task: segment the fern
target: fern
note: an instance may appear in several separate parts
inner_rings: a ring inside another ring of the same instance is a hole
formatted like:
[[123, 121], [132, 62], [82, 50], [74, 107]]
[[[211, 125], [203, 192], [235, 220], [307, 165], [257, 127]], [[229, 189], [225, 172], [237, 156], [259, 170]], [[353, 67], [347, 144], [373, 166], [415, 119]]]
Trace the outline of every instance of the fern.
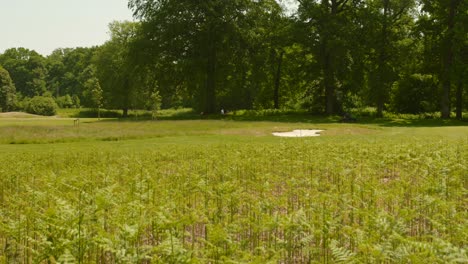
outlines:
[[333, 258], [336, 263], [354, 263], [353, 257], [355, 256], [355, 253], [343, 247], [339, 246], [337, 241], [336, 240], [332, 240], [330, 244], [330, 248], [332, 255]]
[[464, 264], [468, 263], [468, 255], [466, 249], [462, 248], [460, 248], [446, 241], [440, 239], [436, 239], [435, 243], [437, 247], [439, 255], [442, 255], [442, 259], [447, 263], [454, 263], [459, 264], [464, 263]]
[[72, 264], [76, 263], [76, 261], [75, 257], [71, 254], [69, 250], [68, 249], [59, 257], [58, 262], [57, 264]]

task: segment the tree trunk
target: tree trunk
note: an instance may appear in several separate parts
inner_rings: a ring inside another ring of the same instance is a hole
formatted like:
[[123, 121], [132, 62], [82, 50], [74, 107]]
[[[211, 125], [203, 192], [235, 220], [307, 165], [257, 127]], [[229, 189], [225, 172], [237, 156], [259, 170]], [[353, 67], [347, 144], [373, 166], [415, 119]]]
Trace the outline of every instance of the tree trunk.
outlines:
[[384, 0], [383, 20], [382, 25], [380, 49], [378, 63], [377, 67], [378, 67], [377, 73], [378, 75], [377, 79], [378, 83], [373, 84], [375, 85], [374, 89], [377, 89], [377, 96], [376, 100], [377, 110], [377, 117], [383, 117], [383, 113], [385, 101], [387, 90], [387, 84], [388, 86], [386, 75], [388, 74], [386, 71], [386, 57], [387, 57], [386, 53], [388, 28], [387, 19], [389, 8], [389, 0]]
[[[325, 111], [327, 115], [332, 115], [336, 113], [336, 92], [335, 73], [332, 60], [333, 53], [328, 45], [331, 38], [330, 33], [325, 32], [322, 37], [321, 52], [323, 57], [322, 60], [322, 69], [323, 73], [325, 94]], [[337, 1], [332, 0], [330, 4], [329, 0], [322, 0], [321, 4], [323, 8], [330, 12], [328, 15], [330, 20], [334, 19], [338, 12]], [[324, 28], [328, 25], [322, 25]]]
[[282, 64], [284, 53], [284, 51], [281, 51], [279, 55], [278, 60], [277, 69], [275, 77], [274, 96], [274, 107], [275, 109], [279, 109], [279, 92], [281, 77], [281, 72]]
[[331, 115], [335, 113], [334, 105], [335, 99], [335, 87], [334, 72], [332, 67], [331, 56], [328, 45], [328, 37], [325, 35], [322, 40], [322, 45], [321, 49], [322, 57], [322, 63], [323, 84], [325, 91], [325, 112], [327, 115]]
[[240, 86], [245, 93], [245, 102], [241, 104], [246, 108], [244, 109], [253, 109], [253, 100], [252, 91], [251, 87], [247, 87], [247, 71], [246, 71], [243, 66], [242, 71], [242, 76]]
[[335, 99], [335, 88], [333, 84], [333, 76], [329, 76], [334, 74], [330, 73], [327, 73], [326, 75], [325, 73], [325, 86], [326, 106], [326, 114], [329, 115], [333, 115], [335, 112], [335, 103], [334, 105]]
[[206, 82], [203, 101], [203, 109], [205, 113], [215, 113], [215, 102], [216, 80], [216, 62], [217, 58], [215, 37], [213, 33], [210, 33], [210, 36], [208, 36], [208, 49], [206, 71]]
[[124, 118], [128, 117], [128, 108], [124, 108], [122, 109], [123, 111], [123, 116]]
[[[462, 113], [463, 107], [463, 84], [462, 80], [460, 79], [457, 87], [456, 96], [456, 118], [460, 120], [463, 118], [463, 111]], [[461, 76], [459, 77], [461, 78]]]
[[450, 105], [451, 76], [452, 67], [453, 63], [453, 40], [454, 36], [455, 16], [457, 4], [457, 0], [451, 0], [449, 10], [447, 28], [447, 34], [445, 38], [444, 57], [443, 61], [442, 82], [442, 87], [441, 114], [442, 118], [446, 119], [450, 118], [450, 114], [451, 110]]
[[[450, 111], [451, 113], [450, 104], [450, 95], [451, 81], [449, 75], [448, 77], [450, 70], [447, 68], [445, 68], [444, 73], [442, 85], [443, 90], [442, 95], [442, 100], [441, 104], [442, 104], [441, 114], [442, 118], [446, 119], [450, 118]], [[445, 67], [449, 67], [447, 64]], [[451, 61], [451, 59], [446, 59]]]

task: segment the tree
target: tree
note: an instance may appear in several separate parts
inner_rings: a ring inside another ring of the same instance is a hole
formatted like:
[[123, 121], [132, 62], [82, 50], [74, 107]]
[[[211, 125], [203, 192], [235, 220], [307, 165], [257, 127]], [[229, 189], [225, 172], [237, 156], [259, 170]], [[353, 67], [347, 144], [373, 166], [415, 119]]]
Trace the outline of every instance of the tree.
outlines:
[[57, 49], [52, 52], [52, 54], [47, 57], [46, 65], [49, 74], [47, 82], [49, 89], [54, 95], [57, 98], [61, 97], [64, 93], [62, 86], [62, 80], [65, 74], [65, 66], [63, 62], [64, 50], [62, 49]]
[[145, 72], [142, 71], [140, 66], [135, 64], [130, 52], [131, 43], [135, 40], [139, 25], [137, 22], [114, 22], [109, 25], [111, 39], [98, 49], [93, 60], [97, 70], [97, 76], [101, 85], [107, 105], [112, 108], [119, 108], [123, 110], [123, 116], [126, 117], [130, 108], [143, 105], [142, 100], [144, 85], [143, 81]]
[[10, 111], [14, 108], [15, 101], [16, 95], [15, 97], [16, 91], [15, 86], [7, 70], [0, 66], [0, 111], [1, 111], [5, 112]]
[[263, 6], [259, 6], [259, 10], [258, 13], [263, 15], [263, 18], [257, 18], [265, 20], [264, 26], [267, 30], [267, 34], [260, 40], [266, 42], [270, 51], [269, 57], [272, 65], [273, 93], [273, 108], [278, 109], [280, 108], [280, 87], [282, 78], [282, 74], [284, 66], [284, 61], [286, 54], [286, 50], [288, 46], [292, 45], [293, 41], [292, 30], [293, 20], [286, 16], [284, 11], [276, 1], [264, 1]]
[[388, 102], [392, 85], [398, 78], [398, 74], [397, 70], [402, 63], [402, 59], [399, 55], [401, 48], [401, 42], [408, 34], [404, 31], [411, 20], [408, 14], [414, 4], [414, 0], [376, 0], [374, 1], [367, 1], [367, 19], [366, 24], [371, 29], [369, 32], [370, 41], [369, 46], [371, 51], [369, 57], [370, 67], [370, 87], [373, 101], [377, 107], [377, 117], [383, 117], [384, 103]]
[[350, 13], [353, 9], [354, 1], [344, 0], [321, 0], [320, 2], [315, 0], [301, 0], [299, 8], [299, 17], [307, 37], [304, 38], [305, 46], [309, 48], [316, 59], [319, 65], [321, 73], [321, 84], [323, 88], [325, 101], [325, 114], [338, 114], [341, 110], [341, 99], [343, 93], [340, 89], [343, 83], [343, 76], [351, 62], [349, 55], [351, 37], [353, 33]]
[[45, 58], [38, 54], [37, 52], [23, 48], [13, 48], [5, 51], [0, 57], [0, 63], [9, 72], [18, 92], [25, 96], [30, 97], [41, 95], [46, 92], [46, 79], [48, 73], [46, 67]]
[[[451, 94], [453, 87], [458, 82], [464, 83], [460, 78], [463, 78], [463, 71], [464, 65], [459, 63], [463, 61], [463, 48], [466, 44], [466, 15], [468, 8], [466, 1], [458, 0], [430, 1], [428, 0], [421, 0], [422, 4], [422, 13], [419, 19], [419, 22], [422, 34], [431, 36], [433, 41], [432, 46], [432, 56], [431, 61], [437, 62], [438, 66], [434, 70], [439, 77], [442, 89], [441, 96], [441, 114], [442, 118], [449, 118], [451, 111]], [[461, 104], [463, 98], [457, 99], [463, 95], [462, 88], [459, 88], [456, 95], [458, 104]], [[462, 105], [459, 105], [457, 112], [457, 117], [461, 118]]]
[[90, 79], [85, 83], [85, 87], [91, 92], [89, 92], [91, 96], [91, 101], [93, 102], [93, 106], [97, 108], [98, 114], [98, 118], [100, 121], [100, 110], [103, 105], [103, 91], [99, 83], [99, 80], [95, 77], [94, 77]]
[[161, 97], [159, 93], [159, 91], [155, 90], [155, 91], [151, 93], [150, 100], [150, 108], [152, 112], [152, 119], [155, 119], [158, 111], [160, 110], [161, 106]]
[[468, 60], [465, 58], [468, 58], [468, 39], [467, 35], [468, 29], [468, 1], [462, 1], [457, 8], [458, 9], [456, 21], [455, 26], [455, 40], [454, 51], [455, 55], [454, 64], [455, 64], [454, 77], [456, 84], [456, 119], [463, 119], [463, 112], [464, 106], [466, 110], [467, 103], [464, 104], [464, 96], [468, 96]]
[[48, 90], [58, 97], [68, 94], [72, 96], [78, 96], [84, 104], [85, 106], [94, 107], [93, 103], [87, 100], [85, 93], [86, 89], [85, 84], [87, 80], [92, 77], [86, 76], [83, 77], [84, 73], [91, 64], [91, 60], [96, 50], [96, 46], [89, 48], [73, 48], [57, 49], [52, 52], [52, 54], [47, 57], [47, 64], [48, 76], [47, 80]]
[[131, 0], [129, 6], [133, 9], [136, 16], [142, 19], [144, 33], [147, 39], [152, 39], [151, 44], [155, 52], [152, 56], [158, 56], [164, 64], [174, 68], [185, 69], [187, 85], [192, 88], [199, 102], [198, 109], [206, 113], [215, 113], [217, 105], [217, 96], [219, 92], [219, 83], [224, 82], [229, 75], [225, 71], [228, 67], [228, 61], [220, 63], [230, 51], [233, 43], [239, 44], [244, 36], [238, 36], [237, 33], [241, 32], [242, 24], [254, 1], [242, 0], [220, 1], [211, 0], [203, 1], [175, 0], [164, 1], [158, 0]]

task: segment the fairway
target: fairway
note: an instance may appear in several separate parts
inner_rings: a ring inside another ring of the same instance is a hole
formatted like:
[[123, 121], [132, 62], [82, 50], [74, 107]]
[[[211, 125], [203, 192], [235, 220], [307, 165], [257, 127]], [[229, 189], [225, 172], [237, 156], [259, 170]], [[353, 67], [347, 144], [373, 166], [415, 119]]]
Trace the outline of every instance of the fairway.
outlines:
[[[421, 263], [466, 263], [467, 219], [466, 196], [468, 148], [468, 126], [390, 126], [391, 122], [380, 124], [341, 124], [317, 120], [313, 123], [307, 122], [239, 121], [227, 120], [133, 121], [82, 119], [79, 127], [73, 125], [73, 119], [6, 119], [0, 119], [0, 263], [269, 263]], [[325, 129], [319, 138], [276, 138], [270, 133], [295, 129]]]

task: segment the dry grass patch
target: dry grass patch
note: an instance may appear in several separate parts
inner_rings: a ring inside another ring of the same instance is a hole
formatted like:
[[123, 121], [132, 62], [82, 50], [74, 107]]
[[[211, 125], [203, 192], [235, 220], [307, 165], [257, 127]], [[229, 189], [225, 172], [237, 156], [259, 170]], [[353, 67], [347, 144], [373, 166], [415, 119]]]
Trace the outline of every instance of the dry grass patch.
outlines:
[[4, 113], [0, 113], [0, 118], [49, 118], [51, 117], [46, 117], [38, 115], [31, 114], [22, 112], [6, 112]]

